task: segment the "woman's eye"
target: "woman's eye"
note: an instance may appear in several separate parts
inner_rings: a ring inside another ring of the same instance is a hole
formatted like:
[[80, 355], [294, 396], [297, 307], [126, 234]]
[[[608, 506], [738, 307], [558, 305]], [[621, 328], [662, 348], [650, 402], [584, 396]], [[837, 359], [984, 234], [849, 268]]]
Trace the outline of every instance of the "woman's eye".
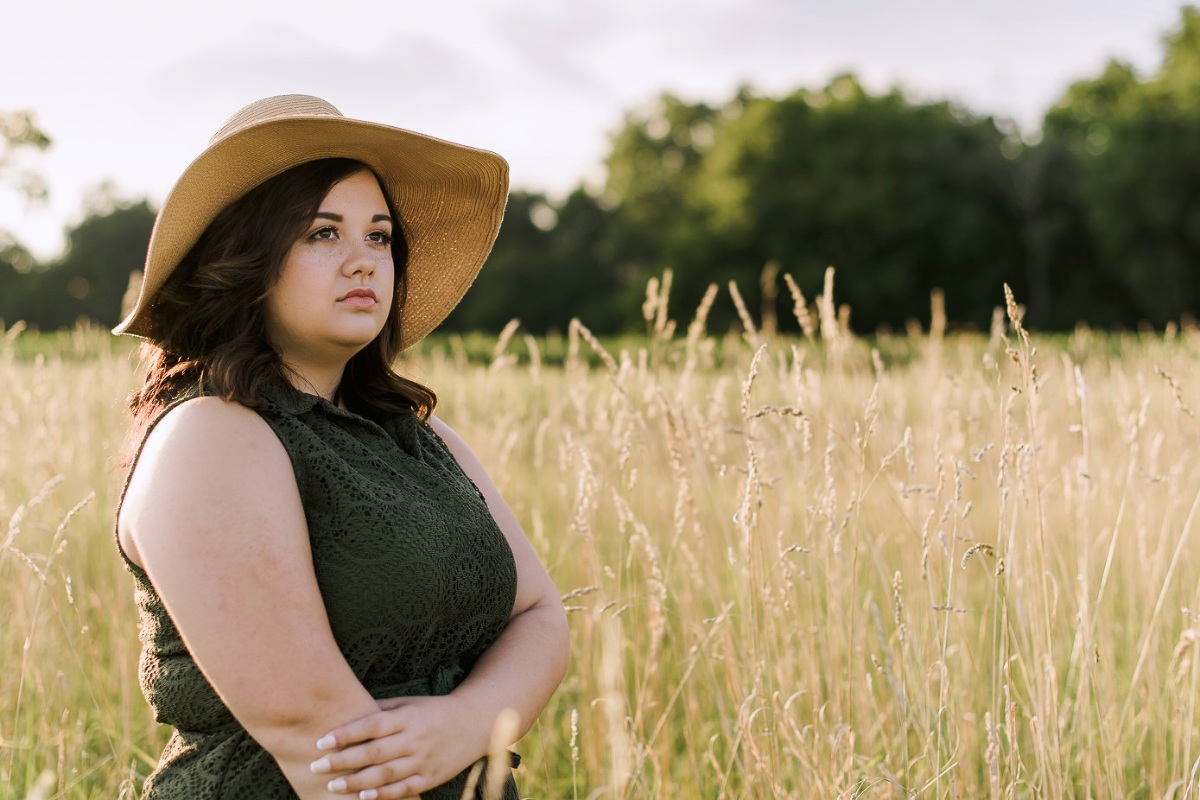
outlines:
[[336, 238], [337, 233], [335, 228], [329, 226], [325, 226], [313, 232], [310, 236], [311, 239], [322, 240], [326, 240]]
[[368, 238], [372, 241], [386, 245], [390, 245], [392, 241], [392, 236], [390, 233], [383, 231], [375, 231], [368, 235]]

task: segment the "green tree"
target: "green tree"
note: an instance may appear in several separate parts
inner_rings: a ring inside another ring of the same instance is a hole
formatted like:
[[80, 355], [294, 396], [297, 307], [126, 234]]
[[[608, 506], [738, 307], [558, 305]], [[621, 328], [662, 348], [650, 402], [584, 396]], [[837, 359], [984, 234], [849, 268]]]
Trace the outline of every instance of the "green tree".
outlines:
[[620, 326], [622, 310], [614, 299], [623, 293], [622, 281], [616, 271], [607, 239], [609, 215], [594, 196], [579, 188], [557, 206], [541, 194], [517, 191], [510, 197], [503, 226], [489, 260], [466, 297], [446, 322], [448, 328], [458, 330], [498, 330], [514, 317], [519, 318], [526, 330], [541, 333], [553, 330], [564, 331], [575, 315], [597, 332], [610, 332]]
[[[37, 125], [34, 112], [26, 111], [0, 112], [0, 186], [7, 186], [15, 190], [29, 202], [44, 200], [47, 191], [45, 183], [39, 173], [22, 165], [22, 156], [31, 151], [45, 151], [52, 141]], [[23, 277], [35, 266], [32, 257], [11, 232], [0, 228], [0, 320], [9, 325], [18, 319]]]
[[1157, 326], [1200, 309], [1200, 181], [1200, 11], [1190, 7], [1182, 9], [1179, 25], [1164, 37], [1164, 56], [1159, 72], [1142, 80], [1128, 64], [1112, 61], [1098, 77], [1073, 84], [1045, 118], [1046, 143], [1068, 153], [1078, 180], [1078, 217], [1088, 239], [1093, 243], [1095, 260], [1090, 276], [1107, 300], [1094, 307], [1101, 323], [1149, 321]]
[[21, 166], [21, 155], [30, 151], [44, 151], [50, 147], [52, 141], [37, 124], [35, 112], [24, 110], [8, 112], [0, 111], [0, 185], [10, 185], [31, 201], [45, 198], [47, 191], [45, 181], [37, 171]]
[[132, 273], [142, 268], [156, 212], [146, 200], [132, 201], [118, 199], [110, 187], [101, 187], [89, 198], [83, 221], [67, 231], [67, 246], [63, 255], [52, 263], [33, 269], [20, 276], [17, 316], [42, 329], [70, 327], [83, 317], [107, 328], [120, 322], [121, 303]]
[[26, 276], [33, 263], [33, 257], [10, 235], [0, 230], [0, 328], [6, 327], [24, 317], [20, 312], [22, 296]]
[[[609, 157], [610, 189], [618, 200], [619, 227], [654, 254], [655, 268], [673, 268], [679, 304], [695, 303], [709, 283], [736, 280], [753, 308], [759, 301], [759, 276], [764, 264], [773, 259], [811, 291], [819, 291], [826, 266], [838, 268], [838, 297], [851, 305], [855, 326], [868, 331], [881, 324], [901, 324], [909, 317], [928, 317], [930, 289], [942, 288], [955, 318], [985, 324], [1001, 296], [1002, 282], [1025, 284], [1022, 214], [1014, 178], [1012, 137], [987, 118], [977, 118], [948, 103], [912, 104], [897, 91], [880, 96], [869, 94], [853, 76], [844, 74], [819, 91], [798, 91], [781, 99], [755, 96], [745, 88], [721, 110], [699, 109], [701, 123], [711, 125], [712, 137], [705, 148], [671, 160], [678, 170], [649, 169], [688, 136], [670, 133], [648, 140], [635, 125], [615, 140], [628, 146]], [[732, 306], [713, 309], [717, 323], [732, 316]], [[684, 126], [698, 124], [681, 114]]]
[[[703, 249], [704, 234], [697, 238], [699, 222], [691, 198], [695, 180], [723, 122], [722, 110], [703, 103], [688, 103], [666, 92], [646, 109], [626, 114], [622, 128], [613, 135], [610, 153], [606, 159], [607, 179], [602, 198], [605, 205], [616, 210], [609, 223], [608, 238], [611, 253], [632, 291], [620, 299], [632, 313], [627, 322], [640, 322], [639, 299], [647, 280], [679, 260], [679, 254]], [[699, 300], [699, 293], [688, 300]]]
[[1023, 217], [1023, 233], [1026, 255], [1026, 286], [1022, 297], [1028, 306], [1026, 324], [1033, 328], [1070, 329], [1081, 321], [1106, 325], [1123, 317], [1124, 307], [1119, 287], [1097, 270], [1096, 247], [1086, 224], [1085, 207], [1076, 163], [1070, 152], [1054, 139], [1024, 150], [1014, 166], [1018, 200]]

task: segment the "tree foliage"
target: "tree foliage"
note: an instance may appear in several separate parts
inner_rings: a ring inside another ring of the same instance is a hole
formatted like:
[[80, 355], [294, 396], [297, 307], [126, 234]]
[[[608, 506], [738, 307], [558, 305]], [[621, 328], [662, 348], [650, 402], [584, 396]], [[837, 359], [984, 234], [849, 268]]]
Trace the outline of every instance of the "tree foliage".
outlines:
[[1185, 7], [1179, 25], [1164, 38], [1164, 60], [1158, 73], [1141, 80], [1129, 65], [1111, 61], [1099, 77], [1074, 83], [1045, 118], [1046, 143], [1068, 152], [1078, 184], [1074, 197], [1083, 231], [1077, 237], [1092, 242], [1095, 274], [1121, 301], [1104, 304], [1102, 322], [1132, 324], [1144, 319], [1158, 324], [1200, 311], [1200, 291], [1196, 286], [1200, 252], [1200, 11]]
[[43, 200], [47, 191], [45, 181], [37, 171], [21, 166], [21, 156], [30, 151], [44, 151], [50, 147], [52, 139], [38, 126], [34, 112], [24, 110], [9, 112], [0, 111], [0, 185], [10, 185], [29, 200]]
[[[775, 260], [804, 287], [819, 289], [826, 266], [836, 266], [840, 298], [850, 305], [859, 326], [868, 329], [927, 314], [929, 291], [940, 286], [961, 319], [986, 322], [1005, 276], [1021, 270], [1019, 220], [1011, 179], [1011, 165], [1000, 150], [1004, 137], [991, 120], [977, 120], [947, 103], [912, 104], [896, 91], [879, 97], [868, 94], [852, 76], [841, 76], [819, 92], [798, 92], [779, 100], [754, 97], [724, 126], [700, 174], [694, 196], [698, 215], [713, 239], [708, 251], [718, 253], [727, 277], [752, 290], [764, 262]], [[686, 284], [696, 271], [697, 248], [691, 248], [691, 263], [679, 263], [677, 279]]]
[[461, 330], [500, 330], [511, 318], [519, 318], [526, 329], [538, 331], [566, 330], [572, 316], [580, 316], [603, 329], [610, 330], [620, 325], [620, 305], [614, 300], [624, 290], [604, 240], [610, 216], [593, 196], [580, 188], [556, 206], [539, 193], [516, 192], [510, 197], [503, 226], [490, 259], [466, 297], [447, 322], [449, 327]]
[[[47, 264], [28, 264], [33, 261], [17, 244], [8, 252], [17, 259], [8, 258], [0, 249], [0, 318], [9, 323], [21, 320], [43, 330], [72, 326], [82, 318], [109, 328], [121, 320], [122, 300], [133, 274], [142, 268], [156, 212], [146, 200], [124, 201], [109, 198], [99, 205], [90, 206], [82, 221], [68, 232], [66, 249], [62, 256]], [[23, 255], [27, 266], [22, 271], [14, 268], [12, 263]]]
[[[6, 186], [15, 190], [28, 201], [33, 202], [46, 198], [46, 184], [37, 172], [21, 165], [21, 156], [28, 151], [45, 151], [52, 141], [37, 125], [34, 113], [30, 111], [7, 112], [0, 110], [0, 187]], [[23, 276], [34, 267], [34, 258], [20, 243], [12, 232], [0, 228], [0, 321], [23, 318], [17, 296], [24, 287]]]

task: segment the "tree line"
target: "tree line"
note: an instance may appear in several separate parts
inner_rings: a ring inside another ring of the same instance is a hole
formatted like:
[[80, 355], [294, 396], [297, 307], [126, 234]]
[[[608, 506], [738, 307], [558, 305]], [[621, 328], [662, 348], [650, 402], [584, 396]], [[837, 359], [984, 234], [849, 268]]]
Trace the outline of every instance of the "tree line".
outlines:
[[[851, 307], [850, 327], [864, 332], [928, 320], [930, 292], [941, 289], [949, 319], [960, 327], [986, 326], [1007, 282], [1026, 306], [1028, 325], [1039, 328], [1162, 326], [1200, 313], [1200, 178], [1200, 12], [1188, 6], [1162, 41], [1162, 64], [1144, 77], [1119, 60], [1068, 87], [1035, 133], [1023, 133], [1010, 121], [976, 113], [950, 101], [917, 102], [897, 90], [872, 94], [851, 74], [839, 75], [822, 87], [771, 98], [745, 87], [721, 104], [693, 102], [665, 93], [648, 108], [629, 112], [611, 139], [603, 187], [580, 186], [562, 200], [527, 191], [513, 192], [495, 249], [474, 287], [446, 324], [454, 330], [498, 330], [514, 316], [530, 331], [564, 330], [574, 316], [600, 334], [639, 328], [646, 281], [672, 270], [672, 307], [685, 316], [711, 285], [736, 281], [750, 308], [777, 312], [782, 324], [793, 324], [790, 295], [777, 289], [780, 273], [788, 273], [809, 297], [820, 292], [826, 267], [836, 267], [838, 299]], [[46, 328], [72, 325], [81, 315], [105, 326], [117, 323], [130, 275], [142, 263], [155, 211], [146, 201], [124, 202], [101, 192], [57, 259], [39, 264], [11, 234], [0, 234], [0, 318]], [[49, 144], [28, 115], [0, 115], [0, 181], [14, 182], [4, 168], [14, 150]], [[737, 313], [726, 297], [709, 314], [714, 325], [735, 325]]]

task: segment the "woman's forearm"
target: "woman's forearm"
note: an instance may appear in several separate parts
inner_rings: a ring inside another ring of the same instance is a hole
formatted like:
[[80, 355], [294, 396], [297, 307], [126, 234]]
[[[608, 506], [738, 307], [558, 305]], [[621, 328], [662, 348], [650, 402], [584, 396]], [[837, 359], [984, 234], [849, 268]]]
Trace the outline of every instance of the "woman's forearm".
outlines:
[[534, 606], [512, 618], [497, 641], [482, 655], [466, 679], [453, 693], [480, 723], [475, 733], [482, 734], [481, 745], [486, 752], [495, 722], [504, 710], [511, 709], [517, 713], [517, 729], [514, 733], [514, 741], [530, 729], [565, 674], [569, 659], [569, 635], [564, 609], [556, 596], [552, 601]]
[[453, 693], [485, 721], [489, 732], [500, 712], [507, 708], [515, 710], [518, 716], [517, 738], [528, 730], [565, 674], [569, 659], [569, 635], [564, 607], [553, 582], [530, 545], [517, 519], [478, 459], [462, 439], [440, 419], [432, 417], [429, 424], [442, 439], [465, 473], [478, 487], [490, 511], [509, 543], [516, 563], [518, 580], [514, 611], [503, 633], [480, 658], [465, 681]]

